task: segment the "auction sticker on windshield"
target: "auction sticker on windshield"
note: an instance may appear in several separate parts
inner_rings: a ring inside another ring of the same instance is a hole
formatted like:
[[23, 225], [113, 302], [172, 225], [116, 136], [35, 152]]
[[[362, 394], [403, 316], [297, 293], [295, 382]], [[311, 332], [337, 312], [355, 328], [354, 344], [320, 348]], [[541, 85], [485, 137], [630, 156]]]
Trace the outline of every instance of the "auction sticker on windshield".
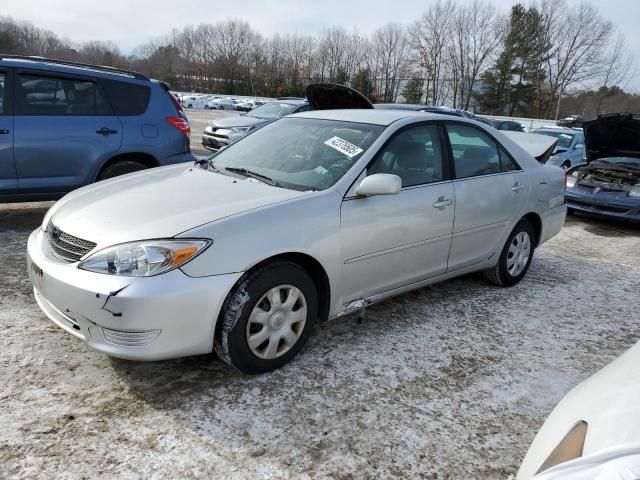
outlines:
[[324, 144], [342, 153], [350, 158], [352, 158], [362, 152], [364, 150], [357, 146], [337, 136], [335, 136], [324, 142]]

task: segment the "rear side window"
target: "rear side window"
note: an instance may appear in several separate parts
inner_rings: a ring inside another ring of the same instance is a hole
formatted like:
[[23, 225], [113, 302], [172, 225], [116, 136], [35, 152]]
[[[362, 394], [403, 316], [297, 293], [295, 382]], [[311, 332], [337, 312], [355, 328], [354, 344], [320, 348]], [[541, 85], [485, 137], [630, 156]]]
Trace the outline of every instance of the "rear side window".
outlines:
[[4, 96], [8, 93], [7, 84], [6, 73], [0, 71], [0, 115], [7, 113], [7, 102]]
[[104, 94], [99, 85], [91, 81], [58, 77], [26, 74], [20, 74], [16, 87], [16, 113], [24, 115], [52, 115], [56, 116], [63, 115], [80, 116], [111, 115], [111, 110]]
[[116, 115], [121, 116], [132, 116], [144, 114], [148, 108], [151, 92], [150, 87], [141, 85], [111, 80], [103, 80], [102, 82], [111, 105]]
[[450, 124], [446, 127], [451, 145], [456, 178], [465, 178], [498, 173], [515, 170], [520, 170], [518, 166], [505, 151], [501, 148], [487, 135], [478, 129], [467, 126]]

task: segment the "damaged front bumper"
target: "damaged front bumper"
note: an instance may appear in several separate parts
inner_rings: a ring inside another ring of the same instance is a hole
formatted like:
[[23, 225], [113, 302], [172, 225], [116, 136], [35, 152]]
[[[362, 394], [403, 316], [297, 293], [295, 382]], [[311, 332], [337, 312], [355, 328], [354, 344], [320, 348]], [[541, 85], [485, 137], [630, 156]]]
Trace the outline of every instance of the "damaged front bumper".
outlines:
[[95, 350], [117, 357], [136, 360], [157, 360], [212, 352], [216, 320], [225, 298], [242, 273], [195, 278], [190, 277], [178, 269], [157, 276], [137, 278], [106, 275], [77, 269], [77, 263], [62, 262], [49, 253], [49, 246], [41, 229], [36, 229], [29, 238], [27, 253], [27, 271], [34, 288], [35, 297], [42, 311], [56, 324], [73, 335], [84, 340]]
[[579, 186], [566, 190], [566, 195], [567, 207], [572, 210], [588, 214], [599, 217], [613, 218], [635, 222], [640, 222], [640, 199], [627, 197], [626, 192], [607, 192], [600, 189], [592, 189], [586, 190]]

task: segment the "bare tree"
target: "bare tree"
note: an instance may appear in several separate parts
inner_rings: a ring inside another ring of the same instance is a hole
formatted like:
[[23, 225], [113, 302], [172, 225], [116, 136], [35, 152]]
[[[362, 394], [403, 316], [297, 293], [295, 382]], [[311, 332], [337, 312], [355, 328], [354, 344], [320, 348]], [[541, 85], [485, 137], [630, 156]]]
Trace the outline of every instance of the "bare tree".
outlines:
[[468, 110], [474, 86], [481, 72], [487, 65], [500, 41], [504, 27], [504, 22], [503, 18], [492, 4], [483, 0], [474, 0], [471, 4], [458, 8], [453, 17], [450, 50], [452, 83], [454, 87], [453, 105]]
[[400, 24], [388, 23], [374, 32], [369, 42], [368, 66], [373, 75], [374, 85], [379, 92], [379, 96], [383, 102], [396, 102], [399, 92], [400, 81], [406, 76], [409, 60], [408, 62], [409, 45], [405, 29]]
[[600, 74], [604, 63], [604, 53], [613, 31], [612, 23], [604, 18], [596, 7], [588, 1], [569, 6], [562, 0], [549, 0], [541, 2], [539, 9], [546, 15], [549, 26], [553, 48], [547, 62], [547, 70], [548, 86], [550, 98], [556, 102], [556, 120], [558, 115], [561, 96], [569, 88], [574, 85], [592, 80]]
[[425, 86], [427, 93], [427, 101], [437, 105], [442, 104], [447, 100], [449, 88], [446, 67], [448, 60], [448, 47], [452, 21], [457, 8], [455, 3], [451, 0], [438, 0], [432, 4], [413, 25], [410, 30], [411, 43], [414, 53], [414, 63], [425, 79]]
[[604, 102], [606, 98], [609, 87], [614, 86], [624, 88], [633, 75], [634, 58], [628, 51], [624, 34], [619, 32], [605, 54], [605, 61], [596, 85], [599, 87], [598, 94], [597, 112], [600, 113]]

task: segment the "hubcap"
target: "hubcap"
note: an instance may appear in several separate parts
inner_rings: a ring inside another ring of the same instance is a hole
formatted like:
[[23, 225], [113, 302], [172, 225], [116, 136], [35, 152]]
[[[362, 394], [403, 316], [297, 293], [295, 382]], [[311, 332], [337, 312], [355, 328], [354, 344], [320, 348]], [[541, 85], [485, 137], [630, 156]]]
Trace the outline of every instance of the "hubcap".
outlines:
[[280, 285], [266, 292], [255, 305], [247, 321], [246, 336], [248, 345], [253, 354], [262, 359], [272, 359], [280, 357], [289, 351], [297, 342], [304, 329], [307, 316], [307, 307], [306, 300], [302, 292], [294, 286], [288, 285]]
[[524, 270], [528, 262], [531, 251], [531, 243], [529, 234], [523, 231], [518, 233], [513, 239], [509, 247], [507, 258], [507, 268], [511, 276], [515, 277], [521, 274]]

